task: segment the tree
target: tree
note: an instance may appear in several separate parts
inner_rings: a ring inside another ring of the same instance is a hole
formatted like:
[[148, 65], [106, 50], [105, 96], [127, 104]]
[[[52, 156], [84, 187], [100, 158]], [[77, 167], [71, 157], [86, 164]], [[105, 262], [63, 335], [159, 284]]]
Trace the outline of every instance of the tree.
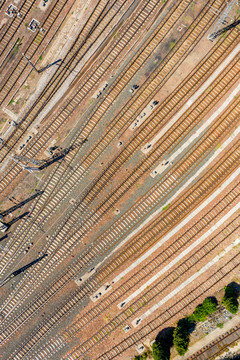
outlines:
[[169, 360], [170, 358], [170, 348], [172, 347], [173, 343], [173, 328], [169, 328], [167, 329], [166, 329], [160, 333], [158, 335], [155, 341], [152, 346], [152, 351], [153, 359], [156, 360]]
[[163, 343], [159, 341], [155, 341], [152, 346], [152, 351], [153, 359], [156, 360], [168, 360], [169, 358], [166, 354], [166, 350], [164, 348]]
[[188, 350], [190, 334], [189, 332], [192, 325], [191, 319], [187, 318], [186, 319], [182, 319], [178, 322], [178, 326], [174, 329], [173, 336], [173, 343], [179, 355], [183, 356], [187, 351]]
[[231, 286], [229, 285], [224, 288], [225, 289], [225, 293], [223, 298], [222, 300], [222, 304], [225, 306], [227, 310], [233, 314], [237, 314], [239, 305], [238, 300], [238, 296], [237, 291]]
[[197, 322], [202, 322], [206, 320], [207, 316], [215, 312], [217, 308], [217, 300], [214, 298], [206, 298], [201, 305], [199, 305], [196, 307], [192, 316], [192, 319], [196, 321]]
[[217, 304], [218, 306], [217, 299], [209, 297], [211, 298], [206, 298], [203, 302], [202, 304], [207, 314], [209, 315], [215, 312], [217, 308]]

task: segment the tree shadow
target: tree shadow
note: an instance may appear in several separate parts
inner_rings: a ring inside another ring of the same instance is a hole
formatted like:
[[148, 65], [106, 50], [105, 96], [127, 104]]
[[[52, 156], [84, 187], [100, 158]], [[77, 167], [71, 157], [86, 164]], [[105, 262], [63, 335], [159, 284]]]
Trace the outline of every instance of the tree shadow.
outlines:
[[18, 217], [14, 218], [12, 221], [7, 224], [9, 227], [26, 216], [27, 214], [28, 216], [29, 212], [30, 211], [26, 212]]
[[178, 326], [182, 327], [184, 329], [190, 334], [195, 330], [196, 326], [196, 322], [189, 317], [185, 317], [185, 318], [179, 320], [178, 322]]
[[214, 304], [218, 305], [218, 302], [215, 296], [210, 296], [205, 299], [211, 299], [213, 303], [216, 303]]
[[6, 239], [9, 235], [9, 233], [6, 234], [0, 238], [0, 242]]
[[230, 284], [226, 285], [232, 288], [233, 288], [239, 298], [240, 294], [240, 285], [237, 283], [233, 281], [234, 282], [228, 283]]
[[160, 331], [156, 337], [156, 342], [162, 341], [162, 340], [166, 341], [166, 342], [168, 346], [172, 346], [173, 344], [173, 335], [174, 327], [167, 327]]

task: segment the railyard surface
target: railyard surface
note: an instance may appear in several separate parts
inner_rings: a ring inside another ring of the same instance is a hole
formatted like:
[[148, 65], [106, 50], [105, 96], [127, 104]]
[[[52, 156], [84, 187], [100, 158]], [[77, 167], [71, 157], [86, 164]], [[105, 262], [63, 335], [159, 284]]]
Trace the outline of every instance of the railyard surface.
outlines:
[[[230, 11], [225, 0], [47, 0], [1, 1], [0, 7], [0, 207], [1, 221], [9, 227], [0, 237], [0, 359], [8, 360], [73, 359], [97, 360], [118, 359], [130, 360], [147, 348], [160, 331], [176, 325], [178, 320], [191, 313], [208, 296], [218, 296], [226, 284], [240, 279], [239, 191], [240, 123], [240, 63], [239, 4], [233, 1]], [[238, 315], [224, 328], [201, 339], [193, 339], [185, 359], [209, 359], [217, 356], [221, 349], [240, 340]], [[231, 24], [230, 28], [211, 41], [209, 35]], [[35, 29], [30, 23], [33, 19], [37, 20]], [[179, 359], [173, 349], [171, 358]], [[225, 24], [219, 23], [225, 13]]]

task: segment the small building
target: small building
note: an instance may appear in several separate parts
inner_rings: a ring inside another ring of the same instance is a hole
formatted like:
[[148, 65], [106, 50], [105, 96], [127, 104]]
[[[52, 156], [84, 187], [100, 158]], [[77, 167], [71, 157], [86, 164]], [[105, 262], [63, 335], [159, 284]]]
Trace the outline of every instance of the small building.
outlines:
[[32, 31], [33, 32], [34, 32], [38, 29], [40, 29], [40, 22], [35, 19], [32, 19], [28, 27], [28, 29]]
[[10, 4], [5, 13], [6, 13], [7, 16], [12, 17], [15, 15], [17, 15], [18, 11], [17, 12], [17, 7], [12, 4]]
[[1, 221], [0, 222], [0, 231], [2, 232], [6, 232], [8, 229], [10, 227]]

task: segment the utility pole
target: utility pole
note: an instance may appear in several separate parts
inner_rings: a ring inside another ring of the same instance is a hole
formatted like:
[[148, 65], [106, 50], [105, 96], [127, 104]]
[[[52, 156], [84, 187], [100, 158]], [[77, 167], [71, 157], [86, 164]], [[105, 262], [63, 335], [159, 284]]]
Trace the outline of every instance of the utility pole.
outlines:
[[[231, 0], [226, 2], [226, 7], [222, 13], [221, 16], [219, 16], [217, 23], [213, 31], [208, 37], [209, 40], [212, 41], [217, 37], [221, 26], [228, 24], [227, 19], [230, 19], [232, 23], [234, 20], [229, 14], [231, 10], [235, 3], [238, 4], [238, 0]], [[211, 8], [212, 12], [217, 15], [221, 14], [220, 13], [219, 9], [217, 9]]]
[[42, 180], [38, 178], [40, 177], [36, 177], [38, 176], [34, 174], [34, 171], [41, 171], [37, 168], [34, 168], [28, 167], [25, 165], [24, 165], [19, 161], [12, 156], [10, 154], [9, 157], [21, 166], [23, 170], [26, 170], [33, 175], [40, 181]]

